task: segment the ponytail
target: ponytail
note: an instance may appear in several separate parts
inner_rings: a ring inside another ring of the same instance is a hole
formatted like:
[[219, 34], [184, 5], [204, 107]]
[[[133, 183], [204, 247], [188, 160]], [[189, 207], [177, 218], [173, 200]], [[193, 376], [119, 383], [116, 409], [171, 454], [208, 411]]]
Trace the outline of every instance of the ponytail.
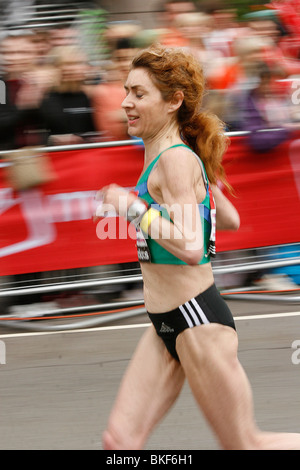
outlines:
[[200, 157], [204, 164], [209, 181], [215, 185], [219, 179], [226, 187], [230, 192], [232, 188], [226, 180], [225, 172], [222, 163], [223, 156], [227, 149], [230, 142], [225, 133], [225, 124], [215, 115], [209, 112], [203, 111], [197, 114], [196, 114], [185, 124], [181, 125], [181, 133], [184, 140], [191, 148]]

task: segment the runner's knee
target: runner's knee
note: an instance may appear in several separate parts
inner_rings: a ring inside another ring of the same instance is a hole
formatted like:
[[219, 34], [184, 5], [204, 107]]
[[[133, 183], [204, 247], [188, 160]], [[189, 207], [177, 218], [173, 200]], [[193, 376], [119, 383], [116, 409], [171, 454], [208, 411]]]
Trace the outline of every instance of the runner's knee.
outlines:
[[135, 438], [128, 433], [123, 430], [118, 430], [108, 426], [108, 428], [103, 432], [102, 437], [102, 444], [103, 450], [138, 450], [142, 449], [143, 443], [140, 435]]
[[194, 354], [198, 359], [204, 361], [211, 357], [216, 357], [220, 354], [223, 358], [232, 359], [237, 358], [238, 340], [237, 334], [234, 329], [220, 324], [211, 324], [207, 325], [204, 325], [183, 331], [177, 338], [176, 344], [177, 348], [183, 353], [188, 351], [190, 355]]

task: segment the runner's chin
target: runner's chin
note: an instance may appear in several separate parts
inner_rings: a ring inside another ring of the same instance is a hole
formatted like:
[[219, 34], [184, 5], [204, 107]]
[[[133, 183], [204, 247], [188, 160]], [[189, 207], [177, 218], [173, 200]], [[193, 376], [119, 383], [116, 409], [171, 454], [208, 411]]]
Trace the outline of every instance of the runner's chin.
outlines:
[[128, 134], [133, 137], [140, 137], [140, 135], [137, 128], [135, 126], [131, 126], [129, 123], [128, 128]]

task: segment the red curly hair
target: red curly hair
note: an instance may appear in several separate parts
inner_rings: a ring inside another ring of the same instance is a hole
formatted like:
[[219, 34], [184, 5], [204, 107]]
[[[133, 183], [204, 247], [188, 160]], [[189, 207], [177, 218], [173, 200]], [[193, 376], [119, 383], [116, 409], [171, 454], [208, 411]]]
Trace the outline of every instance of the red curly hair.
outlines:
[[227, 182], [222, 162], [223, 155], [229, 145], [229, 140], [225, 133], [225, 124], [216, 116], [200, 108], [205, 91], [205, 80], [201, 64], [194, 56], [179, 48], [167, 48], [159, 44], [155, 44], [146, 49], [140, 51], [133, 60], [132, 65], [133, 69], [141, 67], [146, 69], [155, 84], [160, 91], [165, 101], [170, 101], [177, 91], [181, 90], [184, 95], [184, 100], [178, 111], [177, 118], [180, 131], [183, 139], [192, 150], [199, 155], [205, 166], [209, 181], [214, 184], [220, 179], [230, 190], [230, 186]]

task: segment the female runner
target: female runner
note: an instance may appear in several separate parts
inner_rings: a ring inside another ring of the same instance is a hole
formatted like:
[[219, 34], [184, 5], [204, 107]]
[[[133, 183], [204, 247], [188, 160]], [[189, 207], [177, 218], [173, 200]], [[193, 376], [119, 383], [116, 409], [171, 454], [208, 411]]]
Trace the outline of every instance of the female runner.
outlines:
[[221, 161], [227, 144], [222, 124], [217, 117], [208, 115], [200, 109], [204, 90], [204, 79], [201, 67], [197, 60], [179, 49], [168, 49], [156, 45], [137, 53], [125, 85], [126, 97], [122, 105], [128, 116], [128, 134], [142, 138], [145, 146], [144, 168], [137, 185], [138, 196], [115, 185], [101, 189], [104, 204], [97, 216], [104, 216], [105, 205], [110, 206], [136, 226], [138, 252], [143, 277], [145, 305], [152, 324], [143, 335], [124, 376], [103, 437], [103, 448], [107, 450], [129, 449], [142, 449], [153, 428], [157, 425], [177, 399], [186, 378], [197, 402], [223, 449], [300, 449], [300, 435], [267, 433], [259, 430], [254, 419], [251, 389], [237, 356], [238, 339], [231, 313], [215, 286], [210, 257], [215, 253], [215, 230], [237, 230], [239, 226], [239, 214], [217, 186], [218, 181], [226, 182]]

